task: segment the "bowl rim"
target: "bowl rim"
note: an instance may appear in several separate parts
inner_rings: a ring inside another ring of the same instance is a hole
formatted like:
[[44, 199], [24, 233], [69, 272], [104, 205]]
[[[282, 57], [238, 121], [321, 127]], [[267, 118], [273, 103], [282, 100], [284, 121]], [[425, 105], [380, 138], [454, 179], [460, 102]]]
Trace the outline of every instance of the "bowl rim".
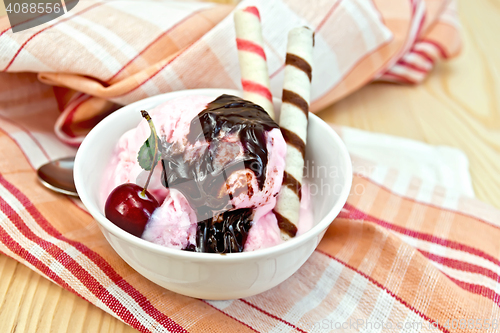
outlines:
[[218, 262], [229, 262], [273, 256], [286, 252], [307, 242], [327, 229], [341, 210], [348, 198], [352, 184], [352, 164], [346, 146], [339, 136], [329, 125], [316, 115], [309, 113], [309, 117], [313, 119], [320, 127], [331, 135], [339, 149], [339, 154], [346, 163], [346, 180], [338, 199], [325, 216], [313, 227], [301, 235], [274, 246], [249, 252], [231, 253], [223, 254], [191, 252], [171, 248], [150, 242], [128, 233], [111, 222], [105, 216], [92, 202], [90, 195], [85, 189], [82, 172], [85, 162], [82, 156], [90, 149], [90, 142], [94, 141], [94, 137], [104, 128], [118, 119], [121, 114], [127, 112], [131, 109], [140, 109], [143, 104], [159, 104], [175, 98], [190, 95], [202, 95], [217, 96], [225, 93], [241, 96], [242, 92], [237, 90], [220, 88], [206, 88], [204, 89], [189, 89], [170, 92], [157, 95], [140, 100], [124, 106], [110, 114], [102, 120], [87, 134], [79, 148], [75, 157], [74, 178], [77, 191], [83, 204], [98, 224], [108, 232], [123, 240], [136, 246], [153, 252], [191, 261]]

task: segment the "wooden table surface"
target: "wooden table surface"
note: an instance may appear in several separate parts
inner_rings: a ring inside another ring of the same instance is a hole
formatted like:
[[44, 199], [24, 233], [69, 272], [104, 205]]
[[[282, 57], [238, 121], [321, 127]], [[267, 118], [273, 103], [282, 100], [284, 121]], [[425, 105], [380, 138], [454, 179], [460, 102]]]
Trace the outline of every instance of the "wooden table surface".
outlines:
[[[469, 158], [474, 189], [479, 199], [500, 208], [500, 39], [500, 0], [459, 0], [459, 8], [463, 26], [464, 49], [459, 57], [449, 62], [439, 64], [424, 83], [418, 86], [402, 86], [387, 84], [371, 84], [319, 113], [324, 120], [338, 124], [415, 139], [433, 144], [454, 146], [463, 150]], [[135, 330], [87, 302], [47, 280], [29, 269], [4, 255], [0, 255], [0, 332], [137, 332]]]

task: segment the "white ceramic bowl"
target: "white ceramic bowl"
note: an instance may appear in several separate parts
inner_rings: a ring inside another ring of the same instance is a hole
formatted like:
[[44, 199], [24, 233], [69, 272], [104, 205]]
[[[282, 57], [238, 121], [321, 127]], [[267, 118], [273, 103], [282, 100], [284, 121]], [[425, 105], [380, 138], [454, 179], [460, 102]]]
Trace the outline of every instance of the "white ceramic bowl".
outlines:
[[170, 99], [191, 94], [212, 96], [215, 98], [224, 93], [240, 95], [240, 92], [226, 89], [197, 89], [172, 92], [148, 98], [123, 107], [102, 120], [87, 136], [77, 152], [74, 171], [76, 188], [83, 203], [98, 223], [104, 235], [116, 252], [134, 269], [152, 282], [178, 293], [198, 298], [218, 300], [240, 298], [254, 295], [270, 289], [288, 278], [301, 267], [313, 252], [330, 224], [338, 214], [346, 201], [351, 187], [352, 175], [351, 161], [344, 145], [340, 138], [328, 125], [315, 115], [310, 113], [306, 155], [309, 173], [308, 182], [312, 185], [311, 190], [314, 219], [313, 227], [306, 233], [277, 246], [252, 252], [224, 254], [197, 253], [167, 248], [135, 237], [116, 226], [105, 217], [103, 211], [103, 203], [99, 201], [100, 184], [104, 169], [110, 158], [115, 144], [120, 136], [129, 129], [133, 128], [142, 120], [139, 110], [148, 110]]

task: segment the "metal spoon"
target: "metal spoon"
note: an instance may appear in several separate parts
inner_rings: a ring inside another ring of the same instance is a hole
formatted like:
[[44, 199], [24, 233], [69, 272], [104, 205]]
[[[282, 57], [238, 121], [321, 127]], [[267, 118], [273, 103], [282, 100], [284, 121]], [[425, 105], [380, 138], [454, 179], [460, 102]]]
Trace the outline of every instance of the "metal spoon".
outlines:
[[37, 171], [38, 178], [42, 184], [53, 191], [72, 196], [78, 197], [75, 186], [73, 177], [74, 157], [68, 157], [52, 161], [41, 166]]

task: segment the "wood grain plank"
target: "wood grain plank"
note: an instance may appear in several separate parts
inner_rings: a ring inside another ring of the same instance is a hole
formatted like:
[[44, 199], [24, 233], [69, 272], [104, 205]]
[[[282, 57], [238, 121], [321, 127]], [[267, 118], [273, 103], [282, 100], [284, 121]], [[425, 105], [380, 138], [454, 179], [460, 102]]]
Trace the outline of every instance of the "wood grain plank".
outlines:
[[127, 325], [93, 305], [46, 279], [25, 266], [0, 253], [0, 332], [15, 332], [19, 333], [34, 332], [65, 332], [80, 333], [87, 332], [104, 333], [113, 332], [132, 333], [138, 331]]
[[446, 145], [462, 149], [469, 158], [471, 175], [476, 196], [481, 200], [500, 208], [500, 178], [497, 173], [500, 168], [500, 49], [498, 39], [500, 28], [500, 2], [492, 0], [471, 1], [459, 0], [461, 19], [463, 27], [464, 47], [460, 56], [454, 60], [439, 63], [423, 84], [415, 86], [401, 86], [389, 84], [372, 84], [365, 87], [319, 113], [320, 117], [327, 121], [340, 125], [350, 126], [371, 131], [406, 137], [438, 145]]
[[[460, 148], [468, 154], [474, 187], [477, 197], [500, 208], [500, 180], [497, 173], [500, 168], [500, 45], [498, 39], [500, 28], [500, 2], [496, 0], [459, 0], [459, 7], [463, 26], [464, 48], [462, 53], [456, 60], [439, 64], [424, 83], [418, 86], [402, 86], [387, 84], [372, 84], [351, 95], [320, 113], [323, 119], [338, 124], [411, 138], [434, 144], [444, 144]], [[4, 255], [0, 255], [0, 332], [72, 332], [76, 333], [91, 332], [118, 332], [131, 333], [137, 331], [91, 304], [47, 280], [16, 261]], [[3, 4], [0, 0], [0, 17], [4, 12]], [[227, 3], [232, 0], [218, 0]]]

